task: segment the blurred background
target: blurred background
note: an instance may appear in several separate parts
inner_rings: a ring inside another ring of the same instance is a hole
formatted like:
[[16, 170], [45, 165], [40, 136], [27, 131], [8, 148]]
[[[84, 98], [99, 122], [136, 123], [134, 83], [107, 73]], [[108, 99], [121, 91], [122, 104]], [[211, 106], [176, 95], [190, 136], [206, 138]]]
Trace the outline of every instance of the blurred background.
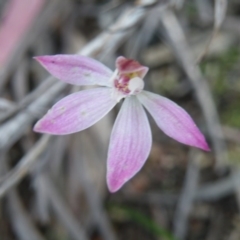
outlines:
[[[140, 0], [136, 1], [118, 0], [0, 0], [0, 240], [179, 240], [240, 240], [240, 234], [240, 45], [240, 0]], [[119, 106], [98, 123], [92, 127], [79, 133], [66, 136], [52, 136], [37, 134], [32, 131], [33, 124], [45, 114], [52, 104], [70, 92], [82, 90], [80, 88], [64, 84], [50, 76], [32, 57], [60, 53], [71, 54], [75, 53], [96, 58], [114, 70], [116, 58], [121, 55], [134, 59], [151, 68], [145, 79], [145, 88], [151, 91], [168, 97], [187, 110], [205, 135], [212, 150], [207, 153], [181, 144], [163, 134], [150, 117], [153, 136], [153, 143], [150, 156], [142, 170], [117, 193], [110, 194], [106, 186], [106, 159], [110, 134]]]

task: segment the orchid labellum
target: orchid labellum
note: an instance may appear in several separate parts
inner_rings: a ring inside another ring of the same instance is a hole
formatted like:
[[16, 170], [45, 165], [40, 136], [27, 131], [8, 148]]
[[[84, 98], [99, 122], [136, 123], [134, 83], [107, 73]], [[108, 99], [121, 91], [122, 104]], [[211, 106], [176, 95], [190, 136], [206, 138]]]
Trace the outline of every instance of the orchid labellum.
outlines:
[[100, 87], [82, 91], [71, 94], [58, 102], [51, 108], [45, 116], [36, 123], [34, 130], [38, 132], [58, 135], [71, 134], [85, 129], [93, 125], [102, 118], [122, 99], [124, 99], [121, 109], [113, 126], [108, 153], [107, 166], [107, 183], [110, 191], [114, 192], [118, 190], [141, 169], [149, 155], [152, 143], [152, 136], [147, 116], [143, 106], [152, 116], [161, 130], [170, 137], [182, 143], [208, 151], [209, 149], [204, 137], [186, 111], [170, 100], [162, 96], [143, 90], [144, 86], [143, 78], [148, 71], [148, 68], [131, 59], [127, 59], [121, 56], [116, 59], [116, 69], [114, 72], [100, 62], [90, 58], [78, 55], [56, 55], [54, 56], [44, 56], [36, 57], [36, 60], [48, 71], [55, 77], [67, 83], [78, 85], [100, 85]]

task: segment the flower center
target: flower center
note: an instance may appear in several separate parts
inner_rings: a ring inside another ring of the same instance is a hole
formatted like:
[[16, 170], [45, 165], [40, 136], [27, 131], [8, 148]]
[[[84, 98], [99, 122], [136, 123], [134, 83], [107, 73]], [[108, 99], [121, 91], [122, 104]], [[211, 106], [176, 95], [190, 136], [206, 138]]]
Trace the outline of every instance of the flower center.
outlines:
[[143, 79], [139, 78], [137, 73], [128, 73], [126, 74], [116, 74], [114, 77], [113, 83], [114, 91], [114, 98], [116, 98], [118, 102], [119, 101], [123, 98], [124, 98], [130, 95], [135, 95], [141, 92], [144, 87], [144, 83]]

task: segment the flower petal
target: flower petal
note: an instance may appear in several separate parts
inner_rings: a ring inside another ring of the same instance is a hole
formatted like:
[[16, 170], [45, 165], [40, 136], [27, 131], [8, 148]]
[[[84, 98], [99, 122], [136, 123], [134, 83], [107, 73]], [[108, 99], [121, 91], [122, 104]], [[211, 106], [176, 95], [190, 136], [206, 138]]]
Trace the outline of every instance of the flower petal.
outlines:
[[117, 102], [111, 98], [111, 88], [96, 88], [94, 89], [84, 90], [70, 95], [64, 98], [55, 104], [48, 112], [44, 117], [37, 122], [34, 128], [34, 131], [39, 132], [60, 135], [68, 134], [80, 131], [86, 129], [94, 124], [102, 118], [115, 106]]
[[136, 61], [131, 59], [128, 59], [122, 56], [121, 56], [117, 58], [116, 63], [116, 67], [120, 73], [133, 73], [137, 72], [139, 77], [142, 78], [146, 75], [149, 69], [149, 68], [142, 65]]
[[210, 150], [206, 141], [204, 137], [186, 111], [176, 104], [170, 100], [166, 98], [156, 94], [144, 91], [138, 95], [138, 98], [150, 113], [156, 122], [159, 127], [164, 133], [178, 141], [185, 144], [196, 147], [200, 148], [207, 151]]
[[126, 98], [120, 111], [118, 115], [112, 131], [109, 149], [108, 153], [107, 168], [107, 181], [109, 189], [112, 192], [119, 190], [122, 186], [125, 183], [137, 173], [141, 169], [147, 158], [150, 152], [152, 141], [151, 131], [147, 117], [145, 112], [143, 108], [140, 103], [135, 96], [131, 96], [133, 97]]
[[111, 70], [101, 63], [94, 59], [79, 55], [54, 55], [50, 56], [40, 56], [35, 58], [47, 71], [55, 77], [67, 83], [78, 85], [94, 85], [109, 86], [110, 82], [109, 81], [113, 73]]

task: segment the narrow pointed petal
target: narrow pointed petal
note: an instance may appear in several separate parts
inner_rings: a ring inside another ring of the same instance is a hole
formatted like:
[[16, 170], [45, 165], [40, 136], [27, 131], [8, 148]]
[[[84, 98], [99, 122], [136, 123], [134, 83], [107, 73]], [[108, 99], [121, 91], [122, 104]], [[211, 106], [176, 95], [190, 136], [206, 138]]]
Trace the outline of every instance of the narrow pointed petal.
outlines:
[[33, 131], [58, 135], [63, 135], [72, 133], [80, 131], [86, 129], [94, 124], [102, 118], [116, 105], [116, 101], [111, 97], [111, 88], [97, 88], [95, 89], [84, 90], [70, 95], [64, 98], [55, 104], [48, 112], [44, 117], [37, 122]]
[[150, 152], [152, 141], [151, 131], [147, 117], [145, 112], [142, 106], [135, 96], [133, 97], [126, 98], [117, 117], [116, 121], [113, 128], [111, 136], [109, 149], [108, 153], [107, 168], [107, 179], [108, 187], [111, 192], [114, 192], [120, 189], [124, 183], [125, 183], [137, 173], [141, 169], [145, 162]]
[[156, 122], [159, 127], [165, 134], [182, 143], [192, 146], [208, 151], [210, 150], [203, 135], [197, 127], [191, 118], [186, 111], [176, 104], [170, 100], [166, 98], [156, 94], [145, 91], [138, 95], [138, 98], [150, 113]]
[[134, 73], [136, 72], [140, 78], [144, 78], [144, 77], [147, 73], [149, 69], [148, 67], [142, 65], [138, 62], [132, 59], [128, 59], [122, 56], [121, 56], [117, 58], [116, 63], [116, 67], [120, 73], [126, 74], [129, 73]]
[[35, 58], [50, 74], [59, 79], [67, 83], [78, 85], [93, 85], [110, 86], [110, 79], [113, 73], [111, 70], [101, 63], [94, 59], [79, 55], [53, 55], [51, 56], [40, 56]]

